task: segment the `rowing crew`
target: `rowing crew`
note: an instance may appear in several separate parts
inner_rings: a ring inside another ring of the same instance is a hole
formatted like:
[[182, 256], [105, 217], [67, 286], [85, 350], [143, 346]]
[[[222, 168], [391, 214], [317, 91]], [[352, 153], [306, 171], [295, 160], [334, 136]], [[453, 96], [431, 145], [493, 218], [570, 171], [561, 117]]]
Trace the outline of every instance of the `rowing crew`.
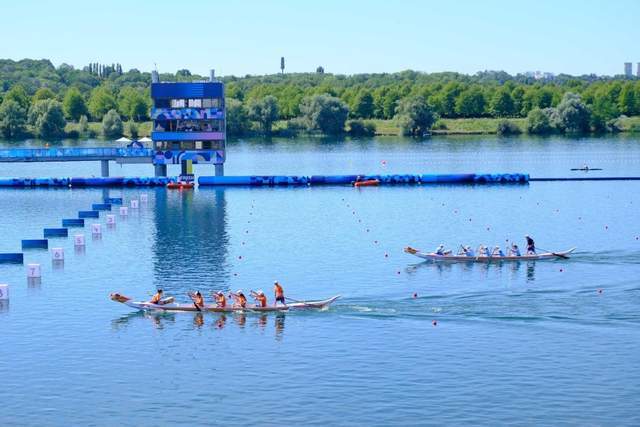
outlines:
[[[238, 290], [234, 293], [230, 293], [229, 298], [233, 300], [233, 308], [247, 308], [247, 299], [242, 290]], [[275, 307], [279, 301], [282, 305], [286, 305], [284, 291], [278, 281], [274, 281], [274, 285]], [[267, 307], [267, 298], [263, 291], [250, 291], [250, 295], [254, 298], [257, 307]], [[227, 299], [222, 291], [217, 291], [213, 296], [217, 308], [223, 308], [227, 307]], [[203, 308], [205, 305], [204, 297], [200, 291], [193, 293], [188, 293], [197, 308]], [[160, 305], [164, 304], [166, 300], [163, 295], [163, 290], [159, 288], [148, 303]]]
[[[469, 246], [460, 245], [461, 250], [457, 254], [470, 257], [502, 257], [506, 256], [500, 246], [496, 246], [492, 249], [488, 246], [480, 245], [477, 251], [477, 256], [475, 251]], [[527, 246], [526, 255], [536, 255], [535, 243], [533, 239], [527, 234], [525, 237]], [[520, 249], [516, 243], [512, 243], [508, 250], [508, 256], [517, 257], [521, 256]], [[444, 256], [451, 255], [452, 250], [446, 250], [444, 245], [442, 244], [438, 246], [435, 252], [438, 255]]]

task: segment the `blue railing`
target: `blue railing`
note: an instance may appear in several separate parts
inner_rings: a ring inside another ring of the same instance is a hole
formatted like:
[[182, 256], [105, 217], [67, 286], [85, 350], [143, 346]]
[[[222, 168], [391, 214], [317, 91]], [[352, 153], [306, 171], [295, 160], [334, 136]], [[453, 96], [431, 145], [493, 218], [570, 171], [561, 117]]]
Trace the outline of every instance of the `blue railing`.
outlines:
[[7, 149], [0, 150], [0, 161], [41, 161], [99, 159], [110, 159], [130, 157], [153, 157], [155, 153], [153, 149], [147, 148], [101, 147], [96, 147], [92, 148], [47, 148], [29, 149], [25, 148]]

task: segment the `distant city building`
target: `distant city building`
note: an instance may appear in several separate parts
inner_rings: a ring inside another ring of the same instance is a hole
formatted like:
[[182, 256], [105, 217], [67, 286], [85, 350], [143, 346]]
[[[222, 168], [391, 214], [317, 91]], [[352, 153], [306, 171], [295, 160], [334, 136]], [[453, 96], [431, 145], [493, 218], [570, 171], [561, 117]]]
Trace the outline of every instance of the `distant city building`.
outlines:
[[632, 72], [632, 63], [630, 62], [625, 62], [624, 65], [624, 75], [628, 77], [632, 77], [633, 73]]
[[555, 74], [550, 72], [534, 71], [528, 71], [523, 74], [527, 77], [535, 79], [536, 80], [552, 80], [555, 78]]
[[636, 76], [639, 77], [640, 77], [640, 62], [637, 63], [637, 67]]

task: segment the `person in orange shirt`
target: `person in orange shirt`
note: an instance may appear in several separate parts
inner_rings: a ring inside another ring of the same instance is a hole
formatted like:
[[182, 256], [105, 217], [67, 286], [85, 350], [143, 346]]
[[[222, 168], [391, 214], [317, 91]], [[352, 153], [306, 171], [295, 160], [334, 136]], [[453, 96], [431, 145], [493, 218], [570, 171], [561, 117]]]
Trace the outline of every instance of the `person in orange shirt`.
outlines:
[[234, 305], [236, 307], [246, 308], [247, 300], [247, 299], [243, 293], [242, 290], [238, 290], [234, 295], [235, 302]]
[[254, 295], [254, 297], [259, 308], [260, 307], [267, 307], [267, 299], [263, 291], [259, 290]]
[[280, 302], [284, 305], [286, 305], [283, 288], [282, 287], [277, 280], [274, 283], [274, 287], [275, 301], [274, 305], [277, 305], [278, 302]]
[[161, 304], [161, 301], [163, 297], [163, 290], [161, 289], [157, 289], [157, 291], [153, 296], [149, 302], [153, 304]]
[[200, 291], [197, 291], [192, 297], [193, 301], [196, 306], [196, 308], [202, 309], [204, 307], [205, 303], [204, 304], [204, 299]]
[[218, 308], [225, 308], [226, 306], [226, 299], [223, 292], [222, 291], [218, 291], [215, 295], [215, 300], [217, 309]]

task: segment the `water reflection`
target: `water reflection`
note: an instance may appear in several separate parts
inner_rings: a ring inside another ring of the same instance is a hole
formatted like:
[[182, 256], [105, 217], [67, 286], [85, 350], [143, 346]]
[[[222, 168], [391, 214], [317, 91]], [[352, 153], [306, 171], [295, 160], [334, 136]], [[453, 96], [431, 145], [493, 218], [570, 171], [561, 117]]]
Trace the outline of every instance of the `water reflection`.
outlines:
[[515, 279], [519, 276], [522, 265], [526, 263], [526, 280], [530, 282], [535, 280], [536, 261], [528, 261], [492, 262], [488, 263], [484, 262], [439, 262], [425, 261], [418, 263], [408, 265], [405, 269], [406, 274], [416, 274], [419, 270], [424, 268], [435, 270], [439, 276], [444, 276], [454, 272], [470, 273], [475, 272], [480, 273], [483, 279], [488, 278], [489, 273], [493, 271], [501, 274], [506, 268], [511, 274], [511, 278]]
[[113, 330], [119, 330], [128, 326], [133, 321], [141, 319], [149, 321], [156, 329], [163, 329], [165, 322], [175, 323], [176, 318], [175, 313], [165, 312], [156, 312], [134, 311], [111, 321]]
[[31, 289], [35, 290], [40, 289], [42, 281], [43, 280], [39, 277], [28, 277], [27, 280], [27, 284], [29, 289]]
[[0, 300], [0, 313], [4, 313], [9, 311], [9, 300]]
[[228, 274], [225, 263], [229, 238], [226, 229], [226, 203], [224, 190], [200, 191], [196, 195], [194, 191], [168, 191], [162, 189], [156, 192], [156, 205], [154, 211], [156, 230], [154, 234], [153, 253], [154, 277], [156, 285], [172, 293], [180, 294], [194, 288], [201, 289], [206, 294], [215, 289], [226, 288], [225, 281]]

